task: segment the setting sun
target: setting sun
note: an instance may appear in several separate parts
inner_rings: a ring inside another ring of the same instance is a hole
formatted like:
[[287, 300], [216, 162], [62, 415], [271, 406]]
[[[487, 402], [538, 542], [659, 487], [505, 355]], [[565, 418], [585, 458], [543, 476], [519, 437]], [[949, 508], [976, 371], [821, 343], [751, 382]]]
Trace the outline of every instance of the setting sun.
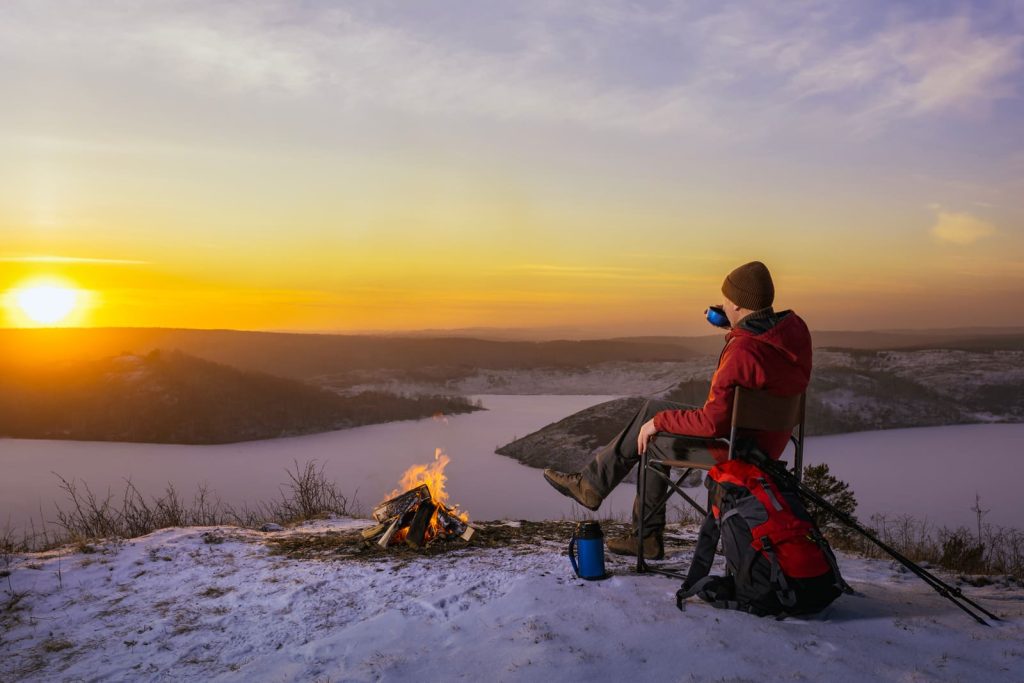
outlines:
[[77, 299], [77, 294], [74, 290], [62, 287], [50, 286], [43, 286], [20, 290], [16, 293], [16, 299], [19, 306], [32, 320], [38, 323], [51, 324], [61, 321], [73, 310]]
[[21, 284], [7, 293], [5, 304], [9, 316], [19, 319], [23, 325], [57, 325], [78, 322], [87, 296], [86, 292], [63, 280], [48, 278]]

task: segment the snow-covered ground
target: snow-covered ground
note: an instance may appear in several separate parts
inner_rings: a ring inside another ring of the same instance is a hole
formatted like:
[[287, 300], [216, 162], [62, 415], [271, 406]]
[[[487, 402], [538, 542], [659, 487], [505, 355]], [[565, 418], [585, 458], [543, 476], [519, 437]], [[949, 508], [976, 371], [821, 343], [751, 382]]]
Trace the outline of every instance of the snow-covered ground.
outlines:
[[[814, 618], [777, 620], [724, 611], [693, 601], [680, 613], [674, 605], [675, 579], [631, 573], [629, 560], [608, 555], [613, 577], [602, 582], [583, 582], [572, 576], [562, 540], [554, 537], [491, 547], [472, 546], [430, 556], [360, 559], [330, 553], [316, 560], [270, 554], [272, 540], [350, 532], [368, 522], [342, 519], [320, 521], [272, 534], [235, 529], [177, 528], [81, 552], [16, 557], [4, 585], [25, 594], [14, 610], [1, 611], [0, 680], [307, 681], [436, 680], [839, 681], [1021, 681], [1024, 672], [1024, 589], [1009, 583], [965, 590], [1005, 620], [987, 628], [977, 624], [914, 576], [896, 570], [890, 562], [840, 554], [841, 568], [859, 595], [845, 596]], [[677, 530], [667, 549], [672, 561], [688, 560], [693, 529]], [[481, 527], [480, 539], [496, 533], [507, 522]]]

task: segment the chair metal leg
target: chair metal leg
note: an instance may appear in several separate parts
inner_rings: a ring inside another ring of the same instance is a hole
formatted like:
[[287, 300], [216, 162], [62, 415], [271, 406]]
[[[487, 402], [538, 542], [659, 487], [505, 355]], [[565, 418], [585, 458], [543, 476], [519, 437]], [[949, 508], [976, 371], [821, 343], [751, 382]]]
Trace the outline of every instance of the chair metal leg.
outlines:
[[654, 467], [650, 467], [651, 471], [658, 476], [664, 479], [670, 488], [666, 493], [665, 497], [660, 501], [658, 505], [649, 512], [647, 516], [649, 517], [662, 506], [667, 504], [668, 499], [671, 497], [673, 491], [682, 497], [704, 516], [707, 516], [707, 511], [698, 503], [684, 491], [680, 487], [687, 474], [692, 471], [692, 467], [687, 469], [674, 483], [670, 477]]
[[[670, 499], [673, 491], [667, 489], [665, 494], [647, 513], [644, 519], [645, 525], [648, 523], [655, 513], [663, 507], [667, 507], [668, 500]], [[690, 470], [689, 468], [683, 472], [685, 473], [674, 483], [680, 484]], [[663, 473], [652, 467], [652, 471], [664, 478]]]
[[[648, 567], [643, 554], [643, 542], [645, 522], [647, 517], [654, 512], [657, 508], [648, 511], [645, 504], [646, 484], [646, 473], [649, 468], [658, 475], [666, 478], [670, 486], [677, 489], [669, 477], [656, 468], [652, 468], [646, 453], [641, 455], [641, 461], [638, 473], [638, 490], [640, 515], [639, 513], [637, 536], [637, 562], [636, 569], [637, 573], [654, 573], [682, 580], [686, 578], [684, 574], [655, 566]], [[660, 504], [666, 504], [668, 496]]]
[[647, 514], [646, 505], [646, 474], [648, 466], [648, 456], [645, 451], [641, 456], [638, 471], [637, 496], [639, 509], [637, 535], [637, 558], [636, 569], [637, 573], [644, 573], [646, 569], [645, 559], [643, 555], [643, 545], [645, 518]]
[[[643, 540], [646, 523], [653, 514], [663, 506], [667, 506], [667, 502], [673, 491], [677, 493], [703, 514], [707, 514], [704, 508], [680, 488], [682, 482], [693, 468], [686, 469], [675, 483], [671, 477], [653, 466], [647, 454], [643, 453], [641, 457], [638, 470], [637, 492], [639, 509], [639, 515], [637, 533], [637, 552], [636, 573], [656, 573], [679, 579], [685, 579], [685, 575], [674, 571], [658, 567], [648, 567], [643, 554]], [[646, 504], [646, 474], [648, 470], [665, 479], [670, 489], [658, 504], [650, 509]]]

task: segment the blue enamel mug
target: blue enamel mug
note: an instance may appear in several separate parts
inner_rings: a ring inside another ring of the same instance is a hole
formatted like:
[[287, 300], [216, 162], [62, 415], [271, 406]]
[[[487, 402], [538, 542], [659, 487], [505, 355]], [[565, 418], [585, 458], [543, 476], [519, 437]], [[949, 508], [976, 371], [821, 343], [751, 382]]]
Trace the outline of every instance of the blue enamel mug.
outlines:
[[711, 306], [706, 309], [705, 313], [707, 321], [716, 327], [729, 328], [730, 324], [727, 316], [724, 310], [721, 306]]
[[604, 561], [604, 537], [600, 524], [596, 521], [585, 521], [577, 524], [569, 543], [568, 554], [574, 571], [578, 577], [588, 580], [598, 580], [607, 578]]

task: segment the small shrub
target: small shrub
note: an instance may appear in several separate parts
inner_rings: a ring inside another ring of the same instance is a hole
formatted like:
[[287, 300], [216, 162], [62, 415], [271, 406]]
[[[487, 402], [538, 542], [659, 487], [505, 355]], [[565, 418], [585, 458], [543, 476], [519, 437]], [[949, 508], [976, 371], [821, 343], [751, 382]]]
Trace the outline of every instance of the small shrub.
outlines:
[[942, 566], [968, 573], [978, 573], [984, 571], [984, 562], [983, 562], [985, 547], [970, 536], [965, 529], [961, 528], [951, 533], [943, 534], [940, 539], [941, 547], [941, 554], [938, 561]]
[[276, 512], [276, 516], [286, 522], [311, 519], [327, 514], [345, 514], [349, 506], [347, 498], [338, 491], [334, 483], [326, 478], [323, 473], [323, 464], [318, 470], [313, 462], [307, 462], [302, 470], [295, 460], [295, 474], [288, 470], [290, 495], [282, 492], [282, 499]]
[[[841, 513], [853, 517], [857, 507], [857, 501], [849, 485], [831, 474], [827, 464], [822, 463], [804, 468], [803, 483]], [[838, 516], [829, 510], [808, 501], [807, 506], [808, 511], [817, 522], [821, 531], [830, 538], [842, 541], [848, 539], [853, 532], [850, 528], [841, 522]]]

